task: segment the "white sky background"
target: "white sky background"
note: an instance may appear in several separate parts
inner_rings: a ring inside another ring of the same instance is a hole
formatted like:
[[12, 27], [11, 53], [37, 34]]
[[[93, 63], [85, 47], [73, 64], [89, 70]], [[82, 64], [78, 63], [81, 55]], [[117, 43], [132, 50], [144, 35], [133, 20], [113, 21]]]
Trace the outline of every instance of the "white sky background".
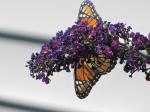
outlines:
[[[1, 51], [0, 60], [0, 97], [14, 99], [14, 101], [27, 102], [34, 104], [39, 104], [48, 107], [66, 108], [70, 109], [90, 111], [97, 112], [130, 112], [149, 112], [150, 96], [150, 82], [145, 82], [145, 75], [141, 73], [136, 73], [132, 80], [127, 76], [130, 75], [123, 72], [123, 66], [118, 64], [114, 70], [110, 73], [105, 76], [101, 77], [99, 81], [93, 88], [91, 92], [87, 98], [83, 100], [78, 99], [75, 94], [73, 82], [73, 72], [69, 73], [63, 72], [57, 73], [56, 72], [52, 78], [52, 82], [48, 85], [36, 80], [32, 79], [29, 75], [29, 70], [25, 66], [26, 62], [30, 57], [31, 52], [40, 51], [40, 46], [25, 43], [13, 42], [2, 39], [0, 41], [0, 53]], [[55, 35], [56, 32], [60, 30], [64, 30], [68, 27], [74, 24], [77, 18], [79, 7], [82, 1], [80, 0], [0, 0], [0, 31], [14, 31], [20, 33], [29, 33], [46, 35]], [[113, 23], [120, 22], [124, 22], [128, 25], [131, 25], [134, 31], [139, 31], [143, 34], [147, 35], [150, 31], [150, 5], [149, 7], [150, 1], [148, 0], [105, 0], [91, 0], [95, 5], [97, 11], [103, 19], [109, 21]]]
[[[14, 30], [27, 31], [36, 33], [49, 34], [54, 34], [59, 30], [64, 30], [68, 27], [70, 26], [76, 21], [80, 4], [81, 4], [82, 0], [30, 0], [0, 0], [0, 28], [4, 28]], [[135, 31], [139, 31], [147, 35], [149, 31], [149, 23], [150, 17], [149, 10], [150, 12], [149, 4], [149, 0], [96, 0], [92, 0], [93, 4], [94, 3], [98, 13], [104, 19], [102, 20], [107, 20], [114, 23], [119, 22], [124, 22], [133, 27]]]

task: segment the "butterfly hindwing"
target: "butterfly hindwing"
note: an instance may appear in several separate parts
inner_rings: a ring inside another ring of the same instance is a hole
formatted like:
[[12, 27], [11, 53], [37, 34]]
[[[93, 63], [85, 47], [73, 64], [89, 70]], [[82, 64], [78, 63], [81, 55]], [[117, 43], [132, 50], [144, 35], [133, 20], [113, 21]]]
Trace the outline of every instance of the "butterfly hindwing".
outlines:
[[97, 58], [95, 58], [95, 63], [93, 63], [93, 66], [96, 66], [98, 71], [99, 71], [99, 73], [103, 75], [104, 74], [105, 74], [110, 71], [110, 68], [112, 68], [111, 65], [111, 60], [107, 57], [105, 56], [107, 55], [102, 54], [97, 56], [99, 57]]
[[89, 26], [95, 27], [97, 22], [97, 21], [101, 21], [101, 19], [97, 12], [96, 11], [94, 6], [92, 2], [88, 0], [85, 0], [81, 5], [78, 16], [78, 20], [82, 22], [87, 22]]

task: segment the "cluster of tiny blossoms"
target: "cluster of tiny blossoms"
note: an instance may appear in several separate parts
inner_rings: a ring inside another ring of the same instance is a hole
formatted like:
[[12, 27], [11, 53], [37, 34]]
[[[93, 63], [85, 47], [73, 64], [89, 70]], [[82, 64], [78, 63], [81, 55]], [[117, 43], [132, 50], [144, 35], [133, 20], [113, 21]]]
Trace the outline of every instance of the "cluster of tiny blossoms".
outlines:
[[70, 72], [70, 68], [74, 68], [77, 62], [80, 57], [87, 58], [91, 56], [92, 55], [96, 55], [103, 54], [105, 55], [112, 60], [117, 59], [120, 61], [120, 65], [124, 63], [124, 71], [126, 72], [130, 72], [130, 77], [132, 77], [132, 74], [136, 71], [140, 71], [144, 72], [146, 76], [146, 80], [150, 80], [150, 71], [148, 67], [147, 67], [150, 62], [150, 33], [148, 37], [147, 37], [137, 32], [138, 33], [130, 32], [131, 28], [130, 26], [126, 27], [124, 23], [111, 24], [110, 22], [102, 21], [99, 22], [94, 28], [87, 25], [87, 23], [78, 21], [76, 24], [71, 27], [68, 28], [65, 32], [61, 31], [56, 34], [57, 35], [45, 43], [44, 44], [41, 49], [40, 53], [34, 53], [31, 55], [31, 59], [28, 63], [27, 67], [29, 67], [30, 71], [30, 75], [34, 78], [41, 80], [47, 84], [50, 82], [49, 76], [53, 76], [53, 72], [58, 72], [62, 70], [65, 70], [66, 72]]

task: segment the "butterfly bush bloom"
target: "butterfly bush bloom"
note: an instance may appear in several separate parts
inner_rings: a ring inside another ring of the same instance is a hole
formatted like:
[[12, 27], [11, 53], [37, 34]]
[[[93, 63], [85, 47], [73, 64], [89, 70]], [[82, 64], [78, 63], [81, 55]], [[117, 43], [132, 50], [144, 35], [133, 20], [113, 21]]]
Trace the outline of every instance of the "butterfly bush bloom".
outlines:
[[[116, 60], [118, 59], [120, 60], [120, 64], [125, 64], [124, 69], [125, 72], [130, 72], [130, 77], [132, 77], [132, 74], [137, 71], [141, 71], [145, 73], [146, 75], [146, 80], [150, 80], [150, 71], [148, 67], [147, 69], [147, 64], [150, 64], [150, 33], [147, 38], [143, 35], [139, 33], [130, 32], [131, 28], [130, 26], [126, 27], [127, 26], [123, 23], [112, 24], [112, 23], [104, 21], [100, 21], [95, 28], [88, 26], [86, 22], [82, 22], [78, 21], [76, 24], [71, 27], [68, 28], [65, 32], [61, 31], [57, 33], [54, 37], [45, 43], [44, 44], [41, 49], [40, 53], [33, 53], [31, 56], [31, 60], [29, 61], [27, 66], [29, 67], [31, 76], [36, 78], [37, 80], [41, 80], [47, 84], [50, 82], [49, 76], [53, 76], [53, 72], [58, 72], [62, 70], [65, 70], [66, 72], [70, 72], [70, 68], [74, 68], [80, 56], [81, 57], [85, 57], [87, 58], [93, 55], [105, 54], [108, 58], [112, 60]], [[143, 50], [145, 50], [146, 54], [142, 53]], [[123, 42], [119, 40], [122, 38]]]

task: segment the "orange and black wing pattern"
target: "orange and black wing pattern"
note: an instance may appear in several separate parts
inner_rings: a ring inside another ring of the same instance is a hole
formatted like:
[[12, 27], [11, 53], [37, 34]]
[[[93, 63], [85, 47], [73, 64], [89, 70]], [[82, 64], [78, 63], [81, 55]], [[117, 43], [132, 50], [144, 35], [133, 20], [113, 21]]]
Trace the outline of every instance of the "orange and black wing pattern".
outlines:
[[96, 56], [91, 56], [90, 61], [88, 60], [90, 59], [83, 58], [79, 58], [79, 59], [76, 64], [74, 72], [75, 76], [75, 91], [77, 96], [81, 99], [85, 98], [86, 97], [87, 97], [91, 90], [93, 86], [94, 86], [101, 76], [102, 75], [103, 75], [109, 72], [114, 68], [114, 64], [110, 64], [112, 63], [112, 60], [108, 58], [104, 55], [100, 54], [102, 55]]
[[[113, 69], [115, 64], [114, 65], [114, 61], [112, 65], [112, 60], [107, 57], [103, 54], [96, 56], [92, 55], [94, 56], [91, 55], [90, 59], [80, 57], [77, 62], [75, 66], [74, 74], [75, 76], [75, 83], [74, 81], [76, 95], [81, 99], [87, 97], [91, 90], [93, 86], [94, 86], [101, 76], [109, 72]], [[82, 22], [87, 22], [89, 27], [95, 27], [98, 21], [101, 21], [101, 19], [97, 13], [93, 5], [93, 3], [88, 0], [85, 0], [81, 5], [81, 7], [79, 11], [78, 20]]]
[[87, 97], [91, 90], [94, 84], [97, 82], [101, 75], [98, 72], [91, 63], [87, 63], [85, 59], [83, 58], [79, 58], [79, 60], [77, 64], [76, 65], [74, 73], [75, 75], [75, 91], [77, 96], [81, 99], [85, 98], [86, 97]]
[[88, 0], [85, 0], [81, 5], [80, 10], [79, 8], [78, 20], [82, 22], [87, 22], [88, 23], [88, 27], [89, 26], [95, 27], [97, 22], [100, 21], [101, 21], [101, 19], [97, 12], [96, 11], [94, 6], [92, 2]]

